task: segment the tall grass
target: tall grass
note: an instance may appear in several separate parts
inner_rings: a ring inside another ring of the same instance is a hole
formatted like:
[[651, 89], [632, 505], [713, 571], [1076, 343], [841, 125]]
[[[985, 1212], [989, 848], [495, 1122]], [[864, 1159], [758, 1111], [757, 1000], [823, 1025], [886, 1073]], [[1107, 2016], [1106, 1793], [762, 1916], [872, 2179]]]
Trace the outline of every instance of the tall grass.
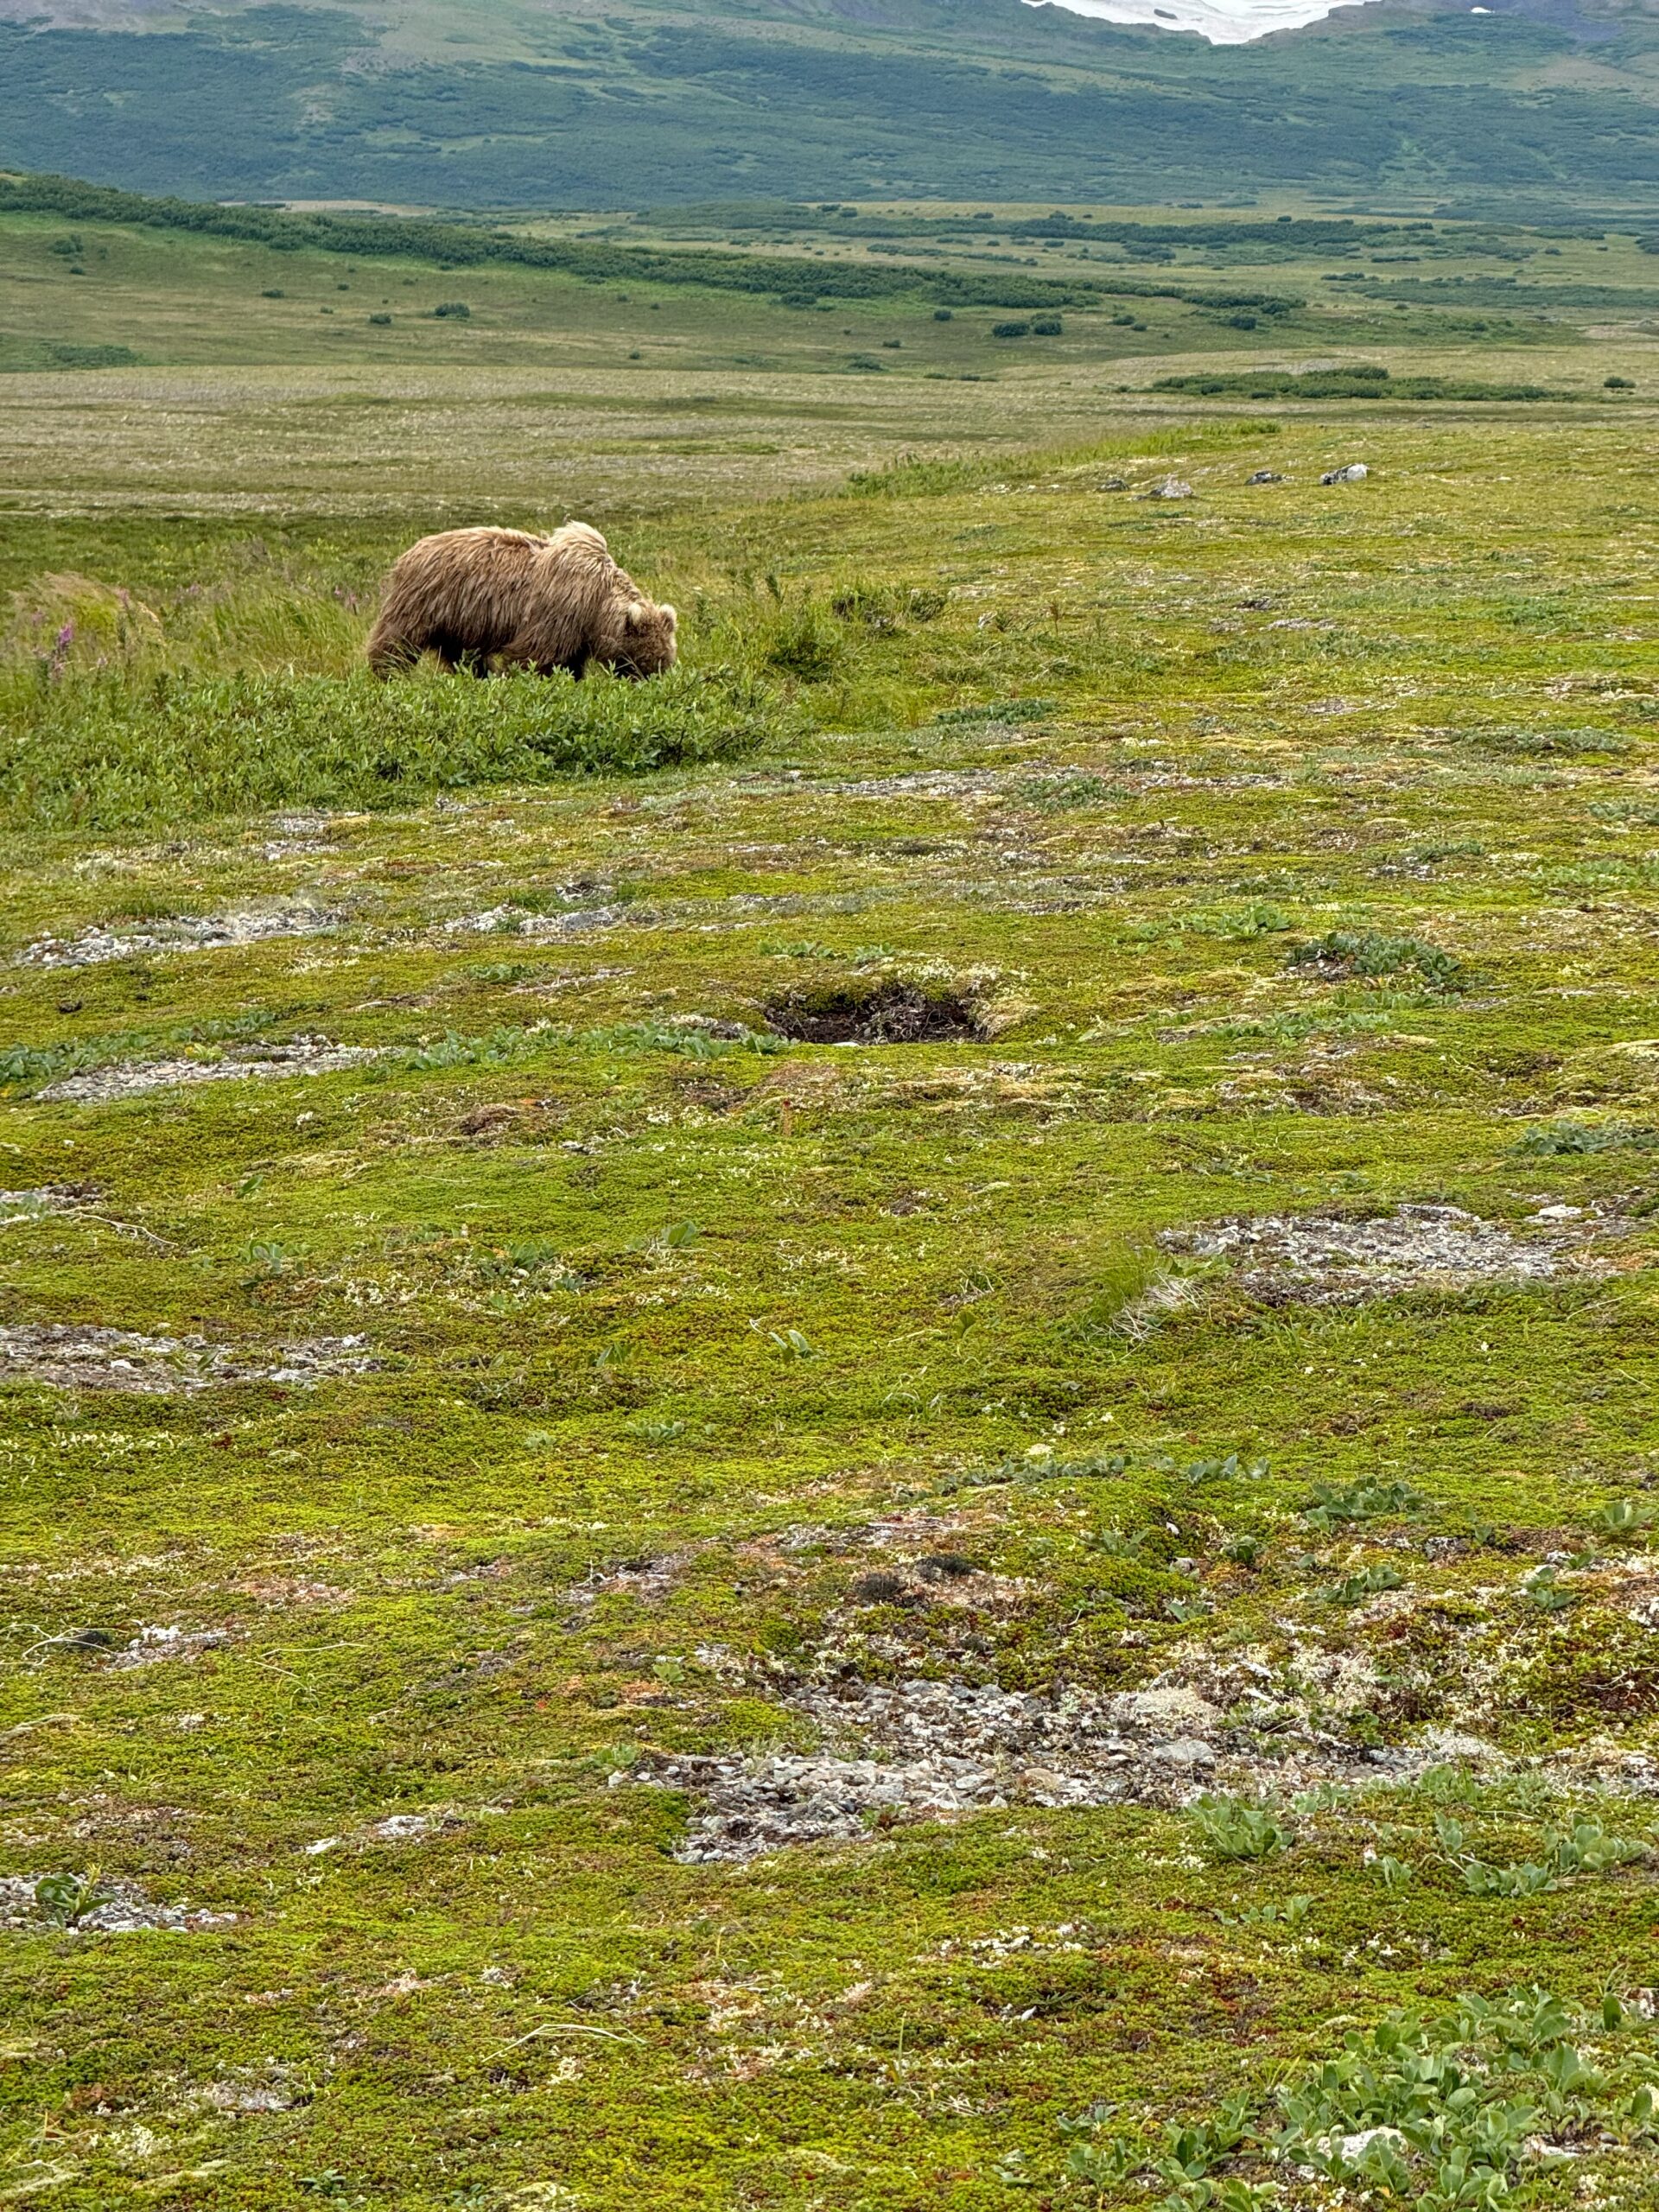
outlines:
[[481, 682], [435, 676], [379, 684], [363, 672], [342, 677], [274, 672], [207, 675], [112, 666], [48, 671], [17, 664], [0, 674], [0, 824], [15, 829], [134, 830], [163, 822], [296, 804], [370, 809], [457, 785], [538, 781], [569, 773], [632, 772], [746, 754], [785, 729], [788, 711], [775, 689], [741, 670], [677, 669], [643, 684], [594, 675], [581, 682], [513, 675]]

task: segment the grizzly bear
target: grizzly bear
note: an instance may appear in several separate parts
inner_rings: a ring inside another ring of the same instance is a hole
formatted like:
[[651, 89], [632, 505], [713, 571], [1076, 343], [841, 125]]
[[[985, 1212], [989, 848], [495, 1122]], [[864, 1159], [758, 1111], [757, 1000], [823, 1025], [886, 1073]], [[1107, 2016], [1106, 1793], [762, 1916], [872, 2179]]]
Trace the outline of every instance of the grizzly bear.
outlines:
[[628, 677], [645, 677], [671, 667], [677, 658], [676, 610], [650, 600], [611, 556], [604, 537], [590, 525], [572, 520], [547, 536], [495, 527], [459, 529], [426, 537], [403, 554], [392, 568], [366, 650], [370, 667], [380, 677], [412, 665], [429, 649], [445, 668], [466, 667], [480, 675], [493, 665], [524, 668], [543, 675], [563, 668], [579, 678], [590, 659]]

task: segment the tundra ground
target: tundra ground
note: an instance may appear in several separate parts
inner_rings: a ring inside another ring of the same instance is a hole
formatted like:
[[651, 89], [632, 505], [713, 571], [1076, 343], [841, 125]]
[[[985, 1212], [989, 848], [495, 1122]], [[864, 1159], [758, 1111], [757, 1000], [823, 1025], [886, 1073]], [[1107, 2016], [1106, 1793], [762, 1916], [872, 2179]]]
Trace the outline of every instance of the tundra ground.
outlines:
[[763, 2208], [1653, 2204], [1655, 1796], [1658, 1792], [1659, 952], [1651, 416], [1618, 395], [1555, 409], [1121, 403], [1070, 449], [912, 461], [777, 500], [638, 507], [616, 550], [683, 617], [687, 667], [665, 687], [365, 680], [351, 673], [379, 565], [418, 522], [416, 504], [281, 520], [282, 464], [242, 471], [266, 517], [40, 493], [9, 521], [0, 1332], [9, 1653], [0, 1910], [6, 2196], [56, 2206]]

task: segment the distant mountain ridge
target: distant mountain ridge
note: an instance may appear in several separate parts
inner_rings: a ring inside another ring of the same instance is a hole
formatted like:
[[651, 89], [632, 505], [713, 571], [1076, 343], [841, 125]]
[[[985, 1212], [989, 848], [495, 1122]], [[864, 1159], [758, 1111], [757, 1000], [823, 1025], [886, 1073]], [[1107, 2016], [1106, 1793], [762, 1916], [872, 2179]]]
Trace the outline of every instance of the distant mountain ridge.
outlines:
[[1221, 46], [1014, 0], [724, 0], [717, 6], [622, 0], [602, 16], [505, 0], [490, 8], [227, 0], [212, 15], [149, 0], [0, 0], [0, 164], [88, 175], [135, 189], [214, 198], [377, 200], [427, 207], [621, 207], [734, 197], [990, 199], [1138, 203], [1298, 191], [1547, 208], [1659, 206], [1659, 24], [1652, 8], [1605, 0], [1487, 0], [1484, 13], [1450, 0], [1378, 0], [1245, 46]]

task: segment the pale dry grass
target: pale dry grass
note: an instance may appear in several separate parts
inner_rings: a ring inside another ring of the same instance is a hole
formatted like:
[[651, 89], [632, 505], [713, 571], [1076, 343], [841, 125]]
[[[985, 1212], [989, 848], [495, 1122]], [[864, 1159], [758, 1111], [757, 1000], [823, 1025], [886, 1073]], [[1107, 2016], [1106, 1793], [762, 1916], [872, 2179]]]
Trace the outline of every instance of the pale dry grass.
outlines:
[[744, 500], [823, 485], [904, 452], [932, 454], [1006, 447], [1012, 454], [1038, 438], [1087, 439], [1105, 422], [1115, 400], [1046, 378], [995, 388], [899, 378], [700, 372], [696, 377], [491, 369], [391, 371], [367, 365], [347, 367], [172, 368], [10, 375], [0, 381], [0, 478], [6, 505], [34, 512], [158, 511], [214, 515], [369, 515], [419, 508], [436, 517], [498, 511], [550, 516], [585, 508], [608, 515]]

